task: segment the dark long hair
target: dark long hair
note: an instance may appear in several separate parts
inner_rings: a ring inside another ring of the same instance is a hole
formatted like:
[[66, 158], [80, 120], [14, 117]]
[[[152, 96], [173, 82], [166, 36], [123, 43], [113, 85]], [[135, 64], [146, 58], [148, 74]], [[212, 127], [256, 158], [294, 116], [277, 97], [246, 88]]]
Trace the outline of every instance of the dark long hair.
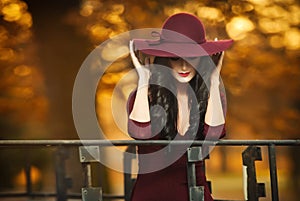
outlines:
[[[174, 139], [178, 132], [177, 129], [178, 105], [176, 96], [177, 92], [176, 85], [176, 81], [171, 72], [170, 64], [168, 58], [156, 57], [151, 68], [151, 72], [149, 92], [150, 111], [152, 131], [153, 135], [159, 134], [161, 139], [165, 139], [170, 140]], [[193, 79], [189, 82], [190, 86], [188, 90], [188, 98], [190, 110], [190, 119], [189, 121], [190, 125], [186, 135], [192, 139], [204, 139], [203, 133], [204, 123], [204, 119], [207, 107], [209, 94], [210, 76], [214, 66], [214, 64], [209, 56], [201, 57], [199, 65], [195, 67], [196, 69], [196, 74]]]

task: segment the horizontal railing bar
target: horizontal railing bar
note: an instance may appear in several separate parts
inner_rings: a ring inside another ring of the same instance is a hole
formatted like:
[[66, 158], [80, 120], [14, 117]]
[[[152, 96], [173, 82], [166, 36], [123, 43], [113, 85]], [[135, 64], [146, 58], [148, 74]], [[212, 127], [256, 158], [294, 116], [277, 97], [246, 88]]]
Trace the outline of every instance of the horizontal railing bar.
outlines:
[[[9, 146], [44, 146], [48, 147], [55, 146], [83, 146], [81, 145], [90, 146], [94, 145], [101, 146], [115, 146], [138, 145], [167, 145], [171, 142], [167, 140], [0, 140], [0, 147]], [[282, 146], [300, 146], [300, 139], [296, 139], [294, 140], [224, 140], [212, 141], [204, 140], [206, 141], [176, 140], [172, 141], [171, 145], [210, 145], [221, 146], [225, 145], [230, 146], [241, 146], [254, 145], [267, 146], [271, 145]]]
[[[102, 198], [107, 199], [124, 199], [125, 196], [124, 195], [120, 195], [110, 194], [103, 193], [102, 196]], [[67, 197], [70, 198], [76, 199], [80, 199], [82, 198], [82, 194], [78, 193], [74, 193], [72, 194], [67, 194]]]
[[[21, 193], [15, 193], [9, 192], [11, 193], [0, 193], [0, 198], [3, 197], [9, 198], [10, 197], [55, 197], [58, 195], [55, 193], [40, 192], [32, 193], [25, 193], [27, 192]], [[101, 196], [105, 199], [124, 199], [124, 195], [116, 195], [108, 194], [104, 194]], [[82, 197], [83, 196], [79, 193], [70, 193], [72, 194], [67, 194], [67, 197], [73, 199], [81, 199]], [[214, 201], [241, 201], [239, 200], [229, 200], [217, 199]]]
[[[1, 192], [0, 194], [0, 198], [7, 197], [5, 198], [20, 197], [55, 197], [58, 195], [55, 193], [39, 192], [27, 193], [25, 192], [21, 193], [20, 192], [12, 193], [14, 192], [6, 193]], [[102, 194], [102, 197], [105, 199], [124, 199], [124, 195], [120, 195], [106, 194]], [[79, 193], [72, 193], [65, 195], [69, 198], [74, 199], [81, 199], [82, 197], [83, 196]]]
[[17, 192], [15, 193], [11, 192], [7, 193], [1, 192], [0, 194], [0, 198], [3, 197], [8, 197], [6, 198], [13, 197], [54, 197], [57, 195], [54, 193], [41, 192], [31, 193], [27, 193], [25, 192], [21, 193]]

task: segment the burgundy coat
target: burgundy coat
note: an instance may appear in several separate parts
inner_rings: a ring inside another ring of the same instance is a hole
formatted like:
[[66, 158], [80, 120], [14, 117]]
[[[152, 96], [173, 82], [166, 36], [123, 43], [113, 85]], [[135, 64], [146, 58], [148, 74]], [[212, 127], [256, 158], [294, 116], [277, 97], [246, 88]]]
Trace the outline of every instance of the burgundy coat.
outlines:
[[[138, 146], [138, 160], [139, 172], [132, 194], [131, 201], [189, 201], [187, 174], [187, 156], [186, 151], [187, 147], [173, 147], [170, 149], [160, 145], [150, 146]], [[139, 123], [128, 118], [128, 132], [131, 137], [135, 139], [152, 140], [158, 140], [161, 138], [157, 135], [152, 137], [151, 130], [151, 123]], [[198, 186], [204, 186], [204, 201], [214, 201], [210, 193], [203, 168], [203, 162], [201, 161], [196, 163], [196, 180]], [[211, 139], [217, 139], [225, 136], [225, 126], [211, 127], [205, 124], [203, 135], [206, 136], [208, 132]], [[129, 115], [132, 110], [135, 98], [135, 93], [132, 93], [129, 98], [127, 106]], [[189, 140], [189, 136], [182, 136], [178, 134], [175, 140]]]

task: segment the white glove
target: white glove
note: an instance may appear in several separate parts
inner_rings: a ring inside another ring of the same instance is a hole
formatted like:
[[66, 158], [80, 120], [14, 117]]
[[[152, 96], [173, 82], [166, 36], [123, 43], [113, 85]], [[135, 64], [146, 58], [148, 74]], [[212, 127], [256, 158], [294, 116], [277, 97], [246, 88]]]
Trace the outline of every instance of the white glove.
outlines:
[[222, 52], [219, 59], [215, 69], [214, 70], [211, 75], [211, 79], [210, 94], [208, 102], [207, 109], [205, 117], [205, 123], [211, 126], [217, 126], [221, 125], [225, 123], [225, 119], [222, 106], [219, 87], [220, 81], [219, 82], [220, 76], [220, 74], [222, 66], [224, 54], [224, 52]]
[[134, 48], [133, 42], [132, 39], [129, 43], [129, 45], [130, 55], [135, 68], [138, 74], [139, 78], [139, 82], [144, 83], [142, 84], [147, 84], [149, 80], [150, 76], [150, 71], [149, 67], [150, 61], [150, 57], [145, 57], [144, 64], [144, 65], [141, 64], [135, 53]]
[[[149, 65], [151, 61], [150, 57], [145, 57], [144, 62], [145, 65], [142, 65], [136, 55], [134, 49], [133, 45], [133, 41], [130, 41], [129, 44], [130, 55], [134, 66], [136, 70], [139, 77], [138, 86], [135, 100], [132, 111], [131, 112], [129, 116], [129, 118], [135, 121], [140, 122], [149, 122], [150, 120], [149, 104], [148, 99], [148, 88], [149, 84], [150, 72]], [[154, 57], [151, 58], [154, 59]]]
[[217, 60], [218, 64], [217, 62], [216, 67], [212, 73], [211, 76], [211, 84], [215, 85], [219, 85], [220, 82], [219, 81], [220, 74], [223, 62], [224, 54], [224, 52], [220, 52], [222, 53], [216, 53], [221, 55], [219, 57], [217, 54], [218, 59], [217, 57], [218, 61]]

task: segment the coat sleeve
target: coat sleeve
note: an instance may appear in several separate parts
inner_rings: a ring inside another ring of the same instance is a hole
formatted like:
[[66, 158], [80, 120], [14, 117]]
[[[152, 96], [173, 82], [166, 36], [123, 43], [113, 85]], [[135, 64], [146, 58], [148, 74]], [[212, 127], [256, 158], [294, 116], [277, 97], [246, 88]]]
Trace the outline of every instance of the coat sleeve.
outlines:
[[[217, 126], [211, 126], [205, 123], [204, 126], [203, 134], [205, 138], [205, 139], [210, 140], [217, 140], [222, 138], [225, 137], [226, 133], [226, 129], [225, 124], [224, 124]], [[222, 105], [224, 116], [226, 115], [227, 107], [226, 97], [225, 93], [221, 91], [220, 93]]]
[[[147, 122], [143, 123], [139, 122], [129, 119], [129, 115], [132, 110], [135, 99], [136, 92], [132, 92], [129, 97], [127, 102], [127, 106], [128, 126], [128, 133], [132, 138], [137, 139], [148, 139], [153, 138], [151, 127], [151, 122]], [[225, 124], [224, 124], [217, 126], [211, 126], [207, 124], [204, 124], [203, 134], [206, 140], [217, 140], [226, 136], [226, 129]], [[227, 103], [226, 102], [226, 98], [224, 93], [221, 93], [222, 107], [223, 107], [224, 115], [226, 114], [226, 107]], [[147, 109], [149, 108], [144, 108]]]
[[[147, 139], [151, 138], [152, 134], [151, 129], [151, 123], [149, 122], [143, 122], [143, 123], [135, 121], [129, 118], [129, 115], [133, 108], [134, 103], [135, 99], [136, 92], [132, 92], [129, 97], [128, 100], [127, 105], [128, 129], [128, 133], [132, 138], [137, 139]], [[144, 109], [148, 109], [150, 108], [146, 108]]]

